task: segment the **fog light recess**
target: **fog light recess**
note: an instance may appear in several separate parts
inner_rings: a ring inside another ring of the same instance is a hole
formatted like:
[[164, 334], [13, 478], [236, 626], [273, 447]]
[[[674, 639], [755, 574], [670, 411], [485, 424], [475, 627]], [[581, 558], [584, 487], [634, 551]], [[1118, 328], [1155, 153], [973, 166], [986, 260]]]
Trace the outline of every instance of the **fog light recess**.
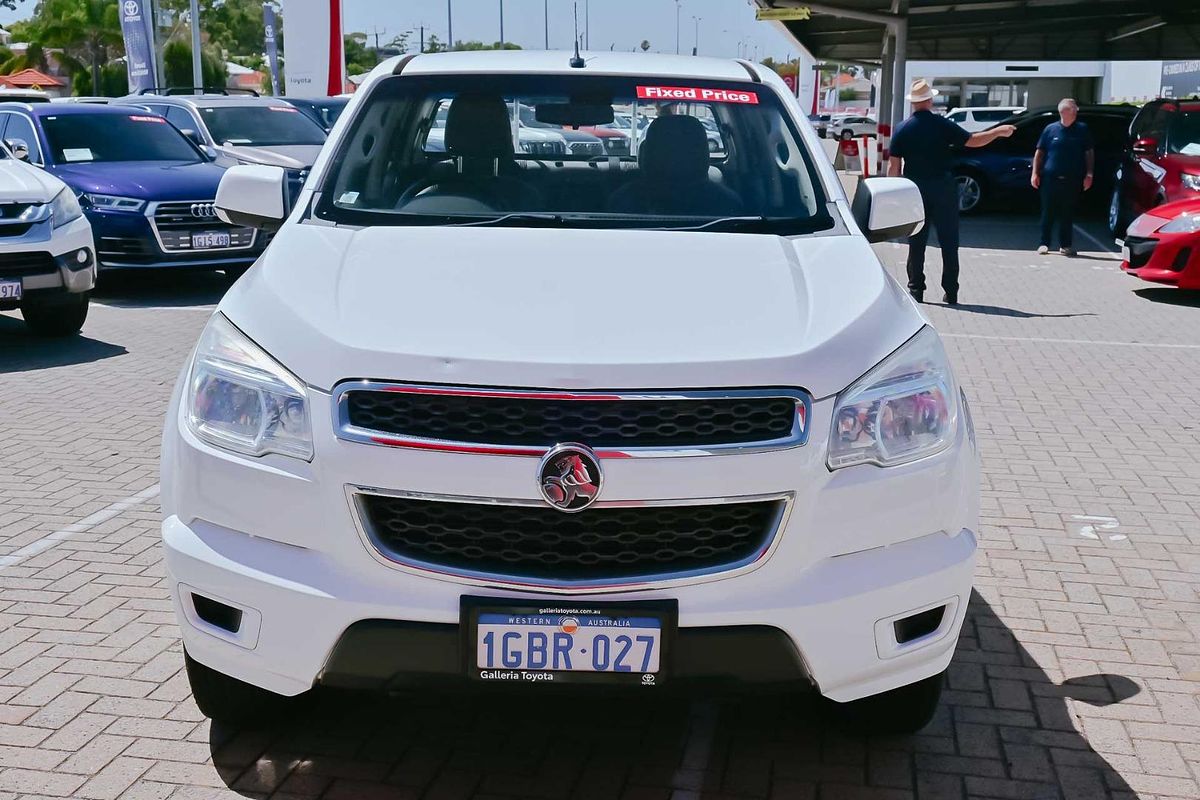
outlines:
[[943, 605], [897, 620], [893, 624], [897, 643], [902, 645], [929, 635], [938, 630], [942, 623], [947, 606]]
[[196, 593], [191, 593], [191, 598], [197, 617], [204, 622], [231, 633], [237, 633], [240, 629], [242, 621], [242, 611], [219, 601], [208, 598]]

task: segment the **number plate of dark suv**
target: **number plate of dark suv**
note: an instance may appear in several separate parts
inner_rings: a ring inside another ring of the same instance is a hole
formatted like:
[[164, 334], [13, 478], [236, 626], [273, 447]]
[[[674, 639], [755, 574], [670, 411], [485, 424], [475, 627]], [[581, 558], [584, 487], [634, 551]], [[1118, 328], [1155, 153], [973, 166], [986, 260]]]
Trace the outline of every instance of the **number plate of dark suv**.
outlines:
[[545, 602], [511, 604], [495, 598], [463, 597], [462, 614], [467, 673], [475, 680], [501, 684], [536, 683], [569, 683], [661, 685], [676, 625], [677, 612], [675, 602], [617, 603], [585, 603], [547, 598]]

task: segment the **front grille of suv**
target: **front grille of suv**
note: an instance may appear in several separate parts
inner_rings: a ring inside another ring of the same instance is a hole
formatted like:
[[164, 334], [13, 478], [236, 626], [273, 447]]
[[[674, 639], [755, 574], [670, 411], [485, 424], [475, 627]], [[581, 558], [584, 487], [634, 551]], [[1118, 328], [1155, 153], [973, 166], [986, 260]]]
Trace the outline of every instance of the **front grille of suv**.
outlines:
[[561, 442], [579, 442], [594, 448], [661, 448], [747, 447], [798, 443], [802, 436], [803, 409], [796, 397], [762, 391], [762, 395], [739, 396], [702, 394], [694, 397], [659, 395], [564, 395], [514, 392], [424, 389], [398, 387], [375, 389], [350, 389], [341, 398], [344, 421], [360, 430], [420, 439], [504, 447], [548, 447]]
[[782, 519], [785, 500], [760, 500], [702, 505], [595, 507], [571, 515], [543, 505], [490, 505], [358, 493], [358, 508], [365, 530], [375, 548], [390, 560], [462, 576], [553, 584], [584, 584], [627, 583], [720, 572], [753, 563], [767, 551]]
[[0, 279], [18, 278], [32, 276], [51, 274], [56, 272], [57, 268], [51, 255], [47, 252], [15, 252], [0, 255]]
[[[212, 211], [212, 201], [198, 202], [181, 202], [161, 203], [154, 210], [152, 221], [164, 253], [220, 253], [230, 250], [247, 249], [253, 246], [255, 239], [255, 229], [231, 226], [216, 218]], [[231, 241], [228, 247], [192, 249], [192, 233], [214, 232], [229, 233]]]

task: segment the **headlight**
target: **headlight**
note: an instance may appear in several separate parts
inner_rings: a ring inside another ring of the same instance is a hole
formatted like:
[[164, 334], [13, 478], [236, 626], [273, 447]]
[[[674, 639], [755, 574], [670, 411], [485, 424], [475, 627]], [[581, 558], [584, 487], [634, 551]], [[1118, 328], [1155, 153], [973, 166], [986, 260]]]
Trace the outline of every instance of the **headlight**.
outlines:
[[81, 217], [83, 213], [77, 198], [72, 190], [65, 187], [51, 202], [51, 219], [53, 228], [58, 228]]
[[931, 455], [946, 449], [955, 438], [958, 424], [958, 407], [955, 383], [940, 339], [932, 328], [926, 327], [840, 395], [835, 406], [828, 455], [828, 467], [834, 469], [859, 464], [893, 466]]
[[1192, 233], [1200, 231], [1200, 213], [1196, 214], [1182, 214], [1169, 222], [1158, 230], [1159, 232], [1172, 233]]
[[145, 207], [145, 201], [140, 199], [100, 194], [88, 193], [81, 197], [97, 210], [132, 212], [139, 212]]
[[1181, 182], [1184, 187], [1193, 191], [1200, 191], [1200, 174], [1195, 174], [1183, 173], [1181, 176]]
[[223, 448], [254, 457], [274, 452], [311, 461], [313, 450], [306, 389], [300, 381], [239, 331], [219, 312], [213, 316], [203, 332], [195, 353], [184, 397], [186, 419], [192, 432], [205, 441]]

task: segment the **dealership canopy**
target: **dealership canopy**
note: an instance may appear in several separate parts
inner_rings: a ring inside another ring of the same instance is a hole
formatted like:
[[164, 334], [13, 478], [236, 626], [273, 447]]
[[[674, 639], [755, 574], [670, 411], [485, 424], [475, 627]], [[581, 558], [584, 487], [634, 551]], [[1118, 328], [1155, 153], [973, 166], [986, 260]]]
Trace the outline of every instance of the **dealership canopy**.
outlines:
[[894, 21], [905, 25], [908, 59], [943, 60], [1125, 60], [1197, 58], [1200, 48], [1200, 0], [952, 0], [827, 0], [811, 3], [794, 0], [754, 0], [760, 8], [807, 8], [810, 18], [779, 22], [789, 34], [819, 59], [879, 62], [885, 26]]

